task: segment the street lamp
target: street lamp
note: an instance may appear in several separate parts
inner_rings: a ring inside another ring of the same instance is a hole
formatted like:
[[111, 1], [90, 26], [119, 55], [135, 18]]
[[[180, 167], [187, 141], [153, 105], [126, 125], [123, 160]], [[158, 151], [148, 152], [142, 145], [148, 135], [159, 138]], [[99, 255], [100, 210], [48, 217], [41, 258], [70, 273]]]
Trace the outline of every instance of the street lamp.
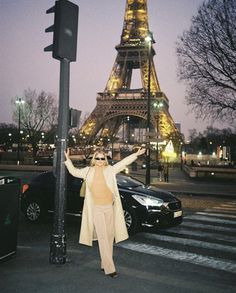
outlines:
[[146, 44], [147, 42], [148, 50], [148, 81], [147, 92], [148, 96], [147, 103], [147, 118], [146, 135], [147, 133], [146, 140], [146, 185], [149, 185], [150, 183], [150, 136], [149, 138], [150, 130], [150, 93], [151, 73], [151, 51], [153, 39], [152, 34], [151, 32], [148, 32], [148, 34], [145, 39]]
[[164, 105], [165, 104], [161, 101], [157, 102], [156, 101], [153, 105], [156, 110], [157, 114], [157, 122], [156, 126], [157, 130], [157, 143], [156, 158], [156, 162], [159, 163], [159, 155], [158, 140], [160, 136], [159, 121], [160, 119], [159, 118], [160, 114], [159, 116], [159, 111], [161, 110]]
[[18, 106], [18, 140], [17, 157], [17, 165], [21, 164], [20, 163], [20, 152], [21, 136], [21, 131], [20, 127], [21, 123], [21, 105], [25, 103], [25, 101], [21, 98], [17, 97], [16, 102], [16, 103]]

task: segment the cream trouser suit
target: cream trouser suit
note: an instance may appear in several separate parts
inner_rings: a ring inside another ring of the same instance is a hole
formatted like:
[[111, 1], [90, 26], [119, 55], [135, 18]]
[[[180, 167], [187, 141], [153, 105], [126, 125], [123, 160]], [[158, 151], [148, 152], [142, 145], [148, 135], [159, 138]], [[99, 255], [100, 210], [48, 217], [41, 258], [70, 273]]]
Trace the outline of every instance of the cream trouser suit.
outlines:
[[99, 249], [101, 258], [101, 268], [103, 268], [105, 272], [105, 274], [109, 274], [115, 272], [115, 268], [113, 260], [113, 253], [114, 231], [114, 223], [113, 206], [114, 205], [111, 204], [107, 205], [94, 205], [93, 208], [93, 221], [97, 236], [98, 240]]

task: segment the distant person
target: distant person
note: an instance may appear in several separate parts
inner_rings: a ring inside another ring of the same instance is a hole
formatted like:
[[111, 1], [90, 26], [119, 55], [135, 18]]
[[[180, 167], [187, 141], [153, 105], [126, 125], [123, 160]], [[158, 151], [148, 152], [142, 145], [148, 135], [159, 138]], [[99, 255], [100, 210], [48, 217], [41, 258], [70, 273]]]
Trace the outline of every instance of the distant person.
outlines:
[[101, 262], [101, 270], [105, 272], [105, 274], [113, 278], [117, 277], [116, 269], [113, 260], [113, 242], [119, 242], [128, 238], [127, 228], [126, 227], [123, 210], [116, 180], [116, 174], [120, 172], [128, 165], [135, 161], [137, 157], [145, 153], [145, 149], [139, 148], [138, 151], [130, 155], [112, 166], [108, 164], [107, 155], [102, 151], [96, 151], [91, 160], [90, 167], [87, 167], [79, 169], [74, 167], [69, 157], [69, 148], [65, 153], [66, 160], [65, 164], [69, 172], [75, 177], [86, 179], [86, 188], [80, 234], [79, 243], [90, 246], [92, 246], [93, 240], [98, 240]]
[[169, 182], [169, 167], [168, 163], [165, 163], [163, 169], [164, 180], [165, 182]]
[[163, 164], [160, 163], [158, 166], [159, 180], [160, 181], [162, 181], [162, 173], [164, 168]]
[[194, 160], [191, 160], [191, 166], [194, 166]]

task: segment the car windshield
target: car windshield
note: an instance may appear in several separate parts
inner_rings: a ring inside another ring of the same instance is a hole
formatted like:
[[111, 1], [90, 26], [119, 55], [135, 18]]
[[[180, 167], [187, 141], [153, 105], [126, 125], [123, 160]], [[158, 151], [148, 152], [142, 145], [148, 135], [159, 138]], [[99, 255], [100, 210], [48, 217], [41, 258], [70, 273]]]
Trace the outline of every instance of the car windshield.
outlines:
[[131, 187], [133, 188], [144, 185], [142, 182], [130, 177], [126, 176], [118, 175], [117, 178], [117, 183], [119, 187], [122, 187], [126, 188]]

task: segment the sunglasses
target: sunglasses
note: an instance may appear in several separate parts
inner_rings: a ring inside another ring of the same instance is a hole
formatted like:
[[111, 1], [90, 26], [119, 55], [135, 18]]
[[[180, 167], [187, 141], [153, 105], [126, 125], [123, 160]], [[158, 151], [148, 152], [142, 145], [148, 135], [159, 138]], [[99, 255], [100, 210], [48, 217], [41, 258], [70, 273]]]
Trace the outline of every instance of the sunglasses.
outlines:
[[106, 159], [104, 158], [97, 158], [99, 157], [95, 158], [95, 160], [100, 160], [104, 161]]

